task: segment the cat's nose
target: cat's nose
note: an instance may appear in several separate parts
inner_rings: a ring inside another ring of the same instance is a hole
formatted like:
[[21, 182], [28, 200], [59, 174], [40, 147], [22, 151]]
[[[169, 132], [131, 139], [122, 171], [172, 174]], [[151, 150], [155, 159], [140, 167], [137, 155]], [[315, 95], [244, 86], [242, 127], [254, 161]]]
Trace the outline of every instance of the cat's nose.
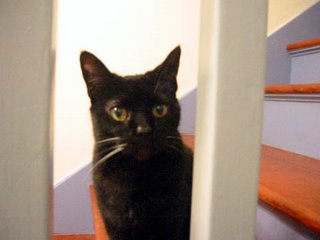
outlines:
[[150, 126], [146, 117], [143, 113], [139, 113], [135, 116], [136, 130], [136, 134], [146, 134], [151, 132], [151, 126]]
[[151, 127], [149, 125], [145, 125], [143, 126], [139, 125], [138, 127], [137, 125], [136, 132], [138, 134], [143, 134], [150, 133], [151, 131]]

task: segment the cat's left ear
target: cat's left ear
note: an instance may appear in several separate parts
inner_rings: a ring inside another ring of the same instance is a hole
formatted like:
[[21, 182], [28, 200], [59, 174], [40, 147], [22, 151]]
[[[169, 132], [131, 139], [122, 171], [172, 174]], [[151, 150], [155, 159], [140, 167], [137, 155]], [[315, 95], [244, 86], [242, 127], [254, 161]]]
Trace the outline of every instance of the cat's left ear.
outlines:
[[163, 63], [155, 69], [159, 71], [157, 81], [158, 81], [156, 85], [158, 89], [156, 90], [161, 90], [174, 94], [176, 93], [178, 87], [177, 84], [177, 80], [176, 78], [178, 73], [179, 65], [180, 60], [181, 50], [180, 46], [178, 46], [173, 50], [171, 51]]
[[101, 85], [105, 84], [106, 80], [110, 77], [111, 73], [110, 72], [107, 68], [96, 56], [89, 52], [85, 51], [83, 51], [80, 55], [80, 61], [82, 73], [87, 86], [88, 94], [91, 99], [94, 99], [96, 92], [99, 88]]

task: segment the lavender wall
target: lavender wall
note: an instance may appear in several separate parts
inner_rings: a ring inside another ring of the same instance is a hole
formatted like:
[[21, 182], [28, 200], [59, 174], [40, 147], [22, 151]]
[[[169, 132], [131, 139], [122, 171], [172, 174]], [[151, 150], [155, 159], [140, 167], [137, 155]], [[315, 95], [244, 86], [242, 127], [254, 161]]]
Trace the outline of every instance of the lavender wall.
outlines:
[[91, 163], [81, 169], [57, 186], [55, 187], [54, 194], [54, 228], [53, 232], [56, 234], [85, 234], [94, 232], [93, 225], [93, 221], [91, 208], [91, 204], [89, 192], [89, 186], [91, 183], [91, 173], [90, 175]]
[[281, 101], [265, 101], [264, 105], [263, 134], [262, 140], [264, 144], [270, 145], [282, 149], [294, 152], [311, 157], [315, 158], [320, 160], [320, 96], [306, 100], [309, 101], [311, 100], [315, 102], [303, 102], [307, 99], [292, 99], [295, 101], [289, 101], [285, 100]]
[[283, 214], [260, 202], [258, 206], [257, 212], [256, 233], [256, 240], [313, 240], [320, 239], [318, 235], [313, 232], [302, 225], [293, 220], [286, 215]]
[[[291, 82], [292, 84], [311, 83], [320, 83], [320, 52], [320, 48], [316, 51], [319, 51], [311, 54], [309, 52], [303, 55], [299, 56], [292, 57], [291, 62]], [[320, 37], [320, 32], [319, 35]]]
[[290, 76], [291, 68], [290, 57], [286, 50], [286, 45], [292, 43], [320, 37], [320, 2], [319, 2], [299, 16], [277, 31], [268, 37], [267, 41], [266, 62], [266, 84], [290, 84]]

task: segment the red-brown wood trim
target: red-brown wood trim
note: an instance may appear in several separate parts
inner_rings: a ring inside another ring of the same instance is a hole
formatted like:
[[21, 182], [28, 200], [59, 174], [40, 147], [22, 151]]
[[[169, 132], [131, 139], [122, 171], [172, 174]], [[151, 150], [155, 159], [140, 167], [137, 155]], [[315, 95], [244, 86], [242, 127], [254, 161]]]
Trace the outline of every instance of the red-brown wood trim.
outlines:
[[75, 234], [71, 235], [57, 235], [53, 236], [53, 239], [51, 240], [95, 240], [94, 235], [92, 234]]
[[[269, 85], [265, 86], [265, 93], [270, 94], [319, 94], [320, 92], [320, 83], [312, 83], [314, 84], [300, 84], [280, 85]], [[320, 82], [320, 75], [319, 77], [319, 82]]]
[[291, 44], [287, 45], [287, 51], [291, 51], [305, 48], [313, 47], [319, 45], [320, 45], [320, 38], [314, 38], [316, 39], [305, 40], [307, 41], [298, 42]]
[[182, 135], [183, 142], [190, 148], [193, 150], [194, 150], [195, 138], [193, 135]]
[[99, 209], [98, 206], [96, 194], [93, 185], [90, 185], [89, 189], [90, 191], [91, 201], [93, 217], [95, 234], [95, 240], [109, 240], [109, 238], [107, 234], [101, 214]]

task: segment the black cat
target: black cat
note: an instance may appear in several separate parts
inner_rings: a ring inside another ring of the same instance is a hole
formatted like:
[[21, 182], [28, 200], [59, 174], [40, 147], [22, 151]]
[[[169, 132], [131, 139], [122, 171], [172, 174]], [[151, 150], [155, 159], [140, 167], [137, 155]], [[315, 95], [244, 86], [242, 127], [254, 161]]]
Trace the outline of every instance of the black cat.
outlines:
[[93, 162], [93, 180], [98, 199], [99, 206], [106, 228], [111, 240], [189, 240], [192, 175], [192, 153], [183, 143], [177, 129], [180, 117], [180, 107], [176, 97], [177, 83], [176, 79], [181, 51], [178, 46], [171, 52], [163, 63], [153, 70], [142, 75], [128, 76], [122, 77], [110, 72], [99, 59], [89, 52], [82, 52], [80, 56], [81, 67], [91, 101], [91, 111], [95, 140], [95, 146]]

